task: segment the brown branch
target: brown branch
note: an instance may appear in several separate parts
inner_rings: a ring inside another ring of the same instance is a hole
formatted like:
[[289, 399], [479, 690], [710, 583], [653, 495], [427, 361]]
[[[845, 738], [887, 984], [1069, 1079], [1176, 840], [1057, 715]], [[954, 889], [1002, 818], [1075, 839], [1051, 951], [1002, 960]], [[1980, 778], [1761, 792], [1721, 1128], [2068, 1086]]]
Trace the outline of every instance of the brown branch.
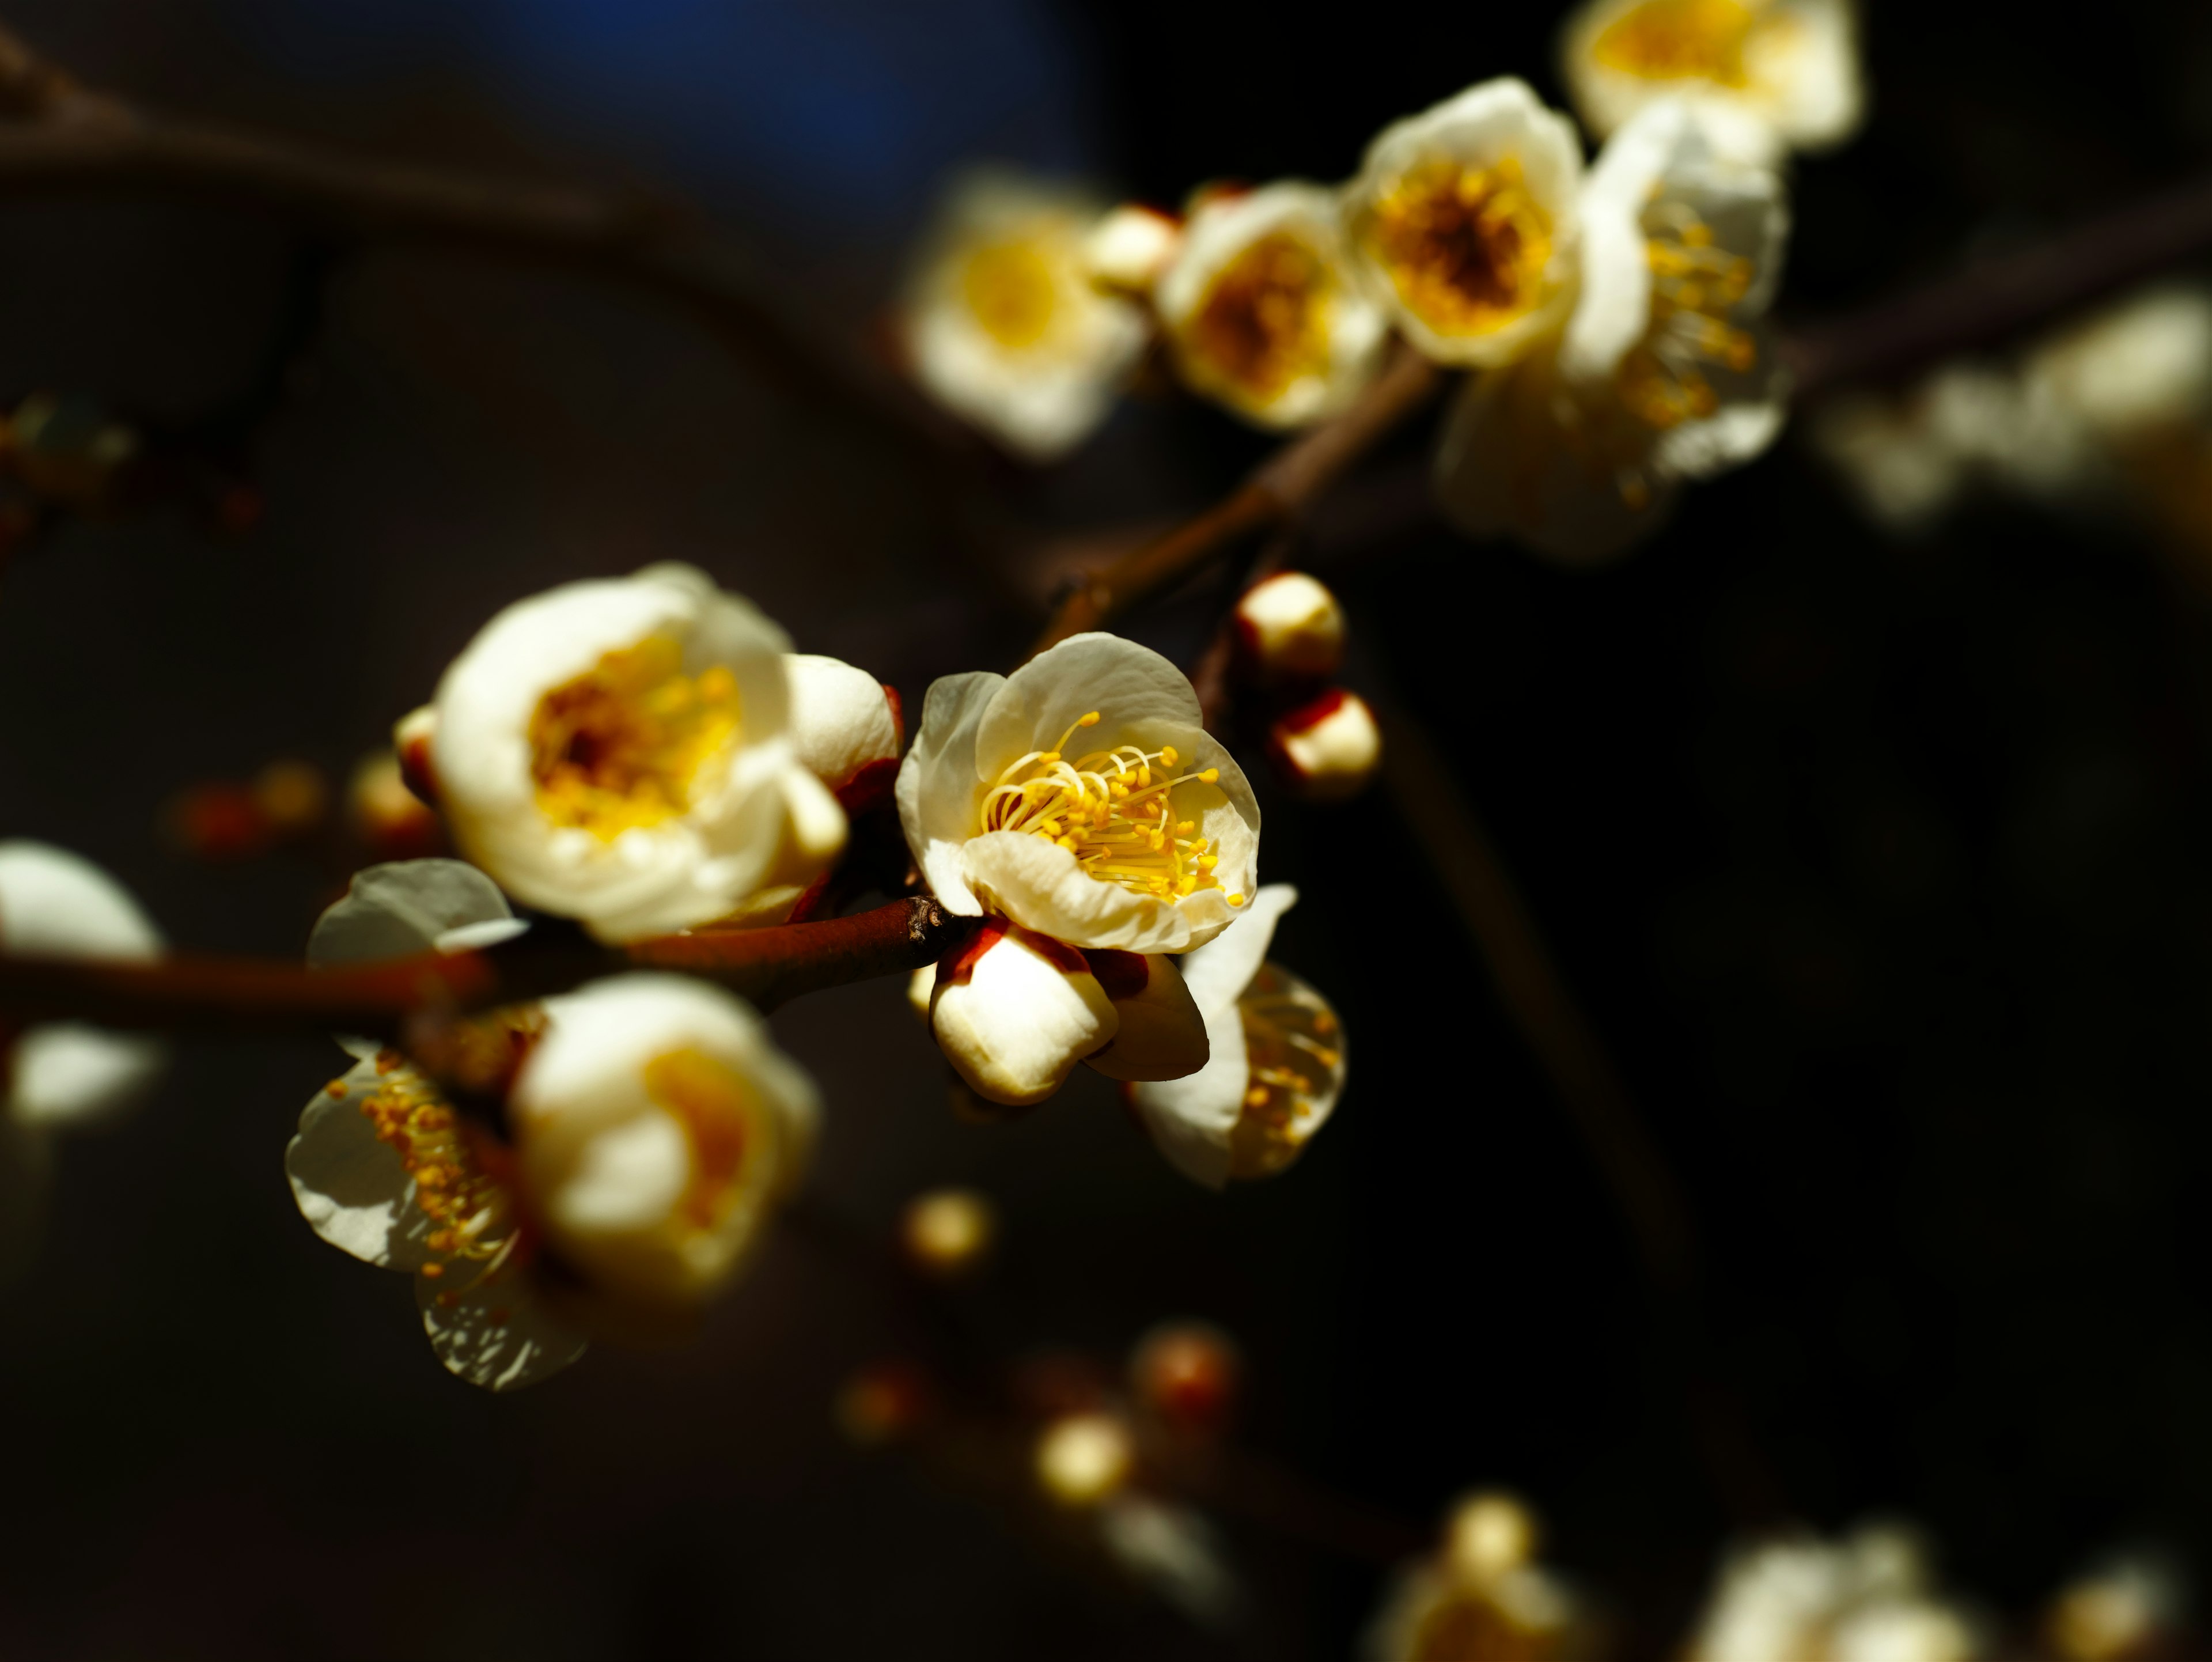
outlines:
[[772, 281], [753, 259], [714, 236], [696, 216], [656, 202], [357, 161], [285, 140], [149, 115], [110, 96], [86, 91], [0, 29], [0, 193], [178, 197], [270, 214], [340, 240], [432, 244], [598, 277], [672, 301], [693, 312], [755, 369], [789, 393], [841, 409], [933, 460], [983, 454], [981, 444]]
[[2069, 228], [2038, 245], [1976, 259], [1947, 277], [1883, 302], [1792, 332], [1782, 346], [1800, 399], [1810, 398], [1842, 381], [1898, 377], [1953, 356], [1987, 346], [2212, 249], [2212, 179], [2201, 180]]
[[1075, 634], [1103, 627], [1224, 557], [1249, 535], [1295, 520], [1399, 424], [1425, 405], [1441, 382], [1439, 369], [1410, 347], [1401, 345], [1390, 364], [1348, 411], [1283, 447], [1220, 502], [1164, 536], [1147, 544], [1085, 580], [1063, 601], [1030, 651], [1031, 657]]
[[623, 949], [532, 949], [528, 936], [501, 948], [318, 971], [291, 961], [179, 955], [149, 963], [0, 956], [0, 1017], [15, 1024], [69, 1019], [118, 1028], [242, 1032], [353, 1032], [394, 1038], [416, 1016], [461, 1014], [550, 995], [626, 968], [676, 969], [716, 983], [768, 1009], [803, 992], [913, 971], [957, 945], [973, 924], [924, 898], [903, 899], [851, 917], [750, 931], [705, 932], [646, 941]]

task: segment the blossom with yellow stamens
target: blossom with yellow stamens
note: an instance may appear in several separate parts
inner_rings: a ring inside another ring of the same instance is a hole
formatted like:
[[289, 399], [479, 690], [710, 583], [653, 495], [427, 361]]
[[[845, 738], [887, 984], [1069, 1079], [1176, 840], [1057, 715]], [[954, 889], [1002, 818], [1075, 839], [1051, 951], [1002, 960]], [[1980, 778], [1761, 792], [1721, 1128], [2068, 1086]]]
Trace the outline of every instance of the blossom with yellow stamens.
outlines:
[[1559, 324], [1574, 299], [1577, 268], [1575, 202], [1583, 172], [1580, 145], [1571, 121], [1547, 107], [1517, 78], [1486, 82], [1386, 129], [1370, 146], [1358, 177], [1346, 190], [1341, 208], [1353, 259], [1376, 298], [1414, 345], [1441, 363], [1488, 367], [1510, 362]]
[[1703, 116], [1680, 100], [1652, 106], [1612, 139], [1595, 166], [1578, 204], [1583, 276], [1578, 300], [1565, 326], [1513, 366], [1469, 379], [1449, 416], [1436, 462], [1438, 499], [1447, 516], [1472, 536], [1508, 535], [1562, 560], [1589, 563], [1620, 553], [1655, 527], [1680, 482], [1723, 472], [1771, 444], [1784, 418], [1788, 380], [1763, 321], [1777, 282], [1788, 221], [1782, 183], [1772, 170], [1729, 161], [1716, 151]]
[[1364, 1655], [1371, 1662], [1574, 1662], [1594, 1653], [1596, 1633], [1581, 1600], [1567, 1585], [1537, 1561], [1538, 1533], [1535, 1520], [1523, 1504], [1510, 1495], [1490, 1491], [1465, 1497], [1453, 1508], [1437, 1551], [1402, 1568], [1364, 1639]]
[[1278, 429], [1302, 426], [1338, 412], [1357, 397], [1379, 368], [1389, 331], [1389, 320], [1351, 267], [1334, 191], [1300, 181], [1281, 181], [1244, 193], [1217, 197], [1194, 212], [1182, 236], [1178, 255], [1158, 281], [1153, 297], [1177, 369], [1188, 386], [1258, 425]]
[[1174, 954], [1200, 945], [1227, 928], [1254, 888], [1261, 813], [1234, 758], [1206, 732], [1188, 679], [1159, 654], [1110, 635], [1092, 632], [1063, 641], [1007, 678], [983, 672], [941, 679], [929, 689], [920, 731], [902, 767], [896, 792], [907, 839], [939, 899], [956, 914], [998, 913], [1024, 928], [1079, 947]]
[[1773, 161], [1789, 149], [1819, 150], [1847, 140], [1862, 122], [1864, 104], [1854, 0], [1590, 0], [1569, 20], [1561, 36], [1561, 69], [1578, 114], [1600, 139], [1607, 137], [1656, 100], [1680, 96], [1697, 104], [1725, 154], [1748, 161]]
[[1935, 1594], [1918, 1539], [1899, 1528], [1876, 1526], [1833, 1543], [1804, 1537], [1769, 1540], [1739, 1548], [1723, 1561], [1709, 1605], [1686, 1651], [1686, 1662], [1969, 1662], [1982, 1651], [1981, 1637], [1962, 1612]]
[[[739, 1264], [768, 1208], [802, 1165], [817, 1111], [811, 1084], [769, 1044], [759, 1020], [729, 995], [684, 977], [631, 974], [466, 1023], [449, 1048], [471, 1073], [512, 1084], [506, 1137], [458, 1111], [441, 1085], [398, 1052], [351, 1042], [360, 1062], [308, 1104], [286, 1159], [295, 1200], [317, 1234], [359, 1258], [413, 1275], [424, 1327], [441, 1362], [458, 1376], [495, 1391], [537, 1382], [574, 1361], [589, 1338], [659, 1337], [684, 1329]], [[432, 861], [372, 869], [318, 925], [310, 961], [331, 964], [482, 945], [520, 928], [489, 880], [460, 862]]]
[[1214, 942], [1180, 960], [1183, 979], [1204, 1020], [1209, 1057], [1203, 1068], [1182, 1078], [1131, 1085], [1127, 1099], [1162, 1154], [1182, 1173], [1209, 1187], [1276, 1174], [1291, 1164], [1333, 1113], [1347, 1077], [1346, 1040], [1341, 1023], [1324, 998], [1297, 977], [1265, 960], [1276, 924], [1297, 898], [1290, 885], [1261, 886], [1237, 922]]
[[685, 565], [654, 565], [628, 578], [574, 582], [508, 607], [482, 630], [441, 679], [428, 747], [440, 802], [459, 849], [518, 899], [580, 922], [611, 942], [685, 928], [730, 915], [766, 886], [803, 886], [842, 849], [846, 820], [834, 797], [794, 754], [783, 633], [750, 605]]
[[951, 190], [915, 262], [900, 307], [897, 326], [915, 375], [931, 397], [1028, 459], [1049, 461], [1074, 447], [1109, 415], [1119, 386], [1142, 352], [1150, 328], [1139, 307], [1103, 290], [1092, 280], [1085, 240], [1102, 218], [1102, 204], [1080, 190], [1000, 169], [965, 174]]

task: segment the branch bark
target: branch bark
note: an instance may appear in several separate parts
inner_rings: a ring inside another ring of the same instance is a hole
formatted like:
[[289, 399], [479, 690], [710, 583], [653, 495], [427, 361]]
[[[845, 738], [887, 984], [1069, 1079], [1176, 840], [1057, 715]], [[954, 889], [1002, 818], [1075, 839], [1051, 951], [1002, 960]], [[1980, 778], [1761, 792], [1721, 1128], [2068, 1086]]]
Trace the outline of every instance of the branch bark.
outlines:
[[489, 950], [318, 971], [291, 961], [180, 955], [146, 963], [0, 956], [0, 1022], [19, 1024], [73, 1019], [114, 1028], [238, 1032], [347, 1032], [395, 1039], [417, 1017], [461, 1014], [566, 991], [586, 981], [630, 968], [674, 969], [714, 982], [768, 1009], [804, 992], [913, 971], [957, 946], [975, 921], [951, 915], [927, 898], [911, 898], [846, 918], [749, 931], [708, 931], [646, 941], [624, 948], [533, 948], [529, 937]]

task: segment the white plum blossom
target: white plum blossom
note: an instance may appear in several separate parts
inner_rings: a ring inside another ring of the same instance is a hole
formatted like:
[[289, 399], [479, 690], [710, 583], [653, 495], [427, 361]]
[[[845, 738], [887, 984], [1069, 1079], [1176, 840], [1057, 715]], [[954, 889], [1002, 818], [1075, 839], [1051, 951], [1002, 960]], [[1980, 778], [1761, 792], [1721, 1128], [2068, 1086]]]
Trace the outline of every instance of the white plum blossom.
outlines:
[[1788, 221], [1782, 182], [1771, 170], [1724, 159], [1693, 107], [1677, 100], [1652, 105], [1608, 143], [1579, 198], [1582, 284], [1565, 326], [1509, 367], [1471, 377], [1454, 405], [1437, 458], [1437, 492], [1447, 516], [1472, 536], [1509, 535], [1565, 562], [1595, 562], [1620, 553], [1655, 526], [1681, 482], [1717, 474], [1757, 454], [1772, 441], [1784, 419], [1789, 382], [1763, 320], [1778, 282]]
[[[0, 950], [16, 955], [76, 959], [150, 960], [161, 955], [163, 939], [135, 899], [102, 869], [67, 850], [26, 839], [0, 842]], [[0, 1035], [0, 1075], [8, 1118], [19, 1127], [37, 1130], [94, 1123], [125, 1110], [149, 1091], [161, 1072], [167, 1052], [157, 1041], [69, 1021], [34, 1024], [7, 1043]]]
[[1375, 376], [1389, 340], [1390, 322], [1351, 265], [1334, 191], [1303, 181], [1281, 181], [1247, 192], [1215, 195], [1192, 214], [1174, 261], [1158, 281], [1153, 300], [1176, 368], [1187, 385], [1261, 427], [1283, 429], [1307, 424], [1342, 411]]
[[998, 914], [1024, 928], [1079, 947], [1175, 954], [1203, 944], [1227, 927], [1255, 886], [1261, 816], [1248, 782], [1232, 758], [1204, 728], [1197, 699], [1183, 673], [1158, 654], [1114, 636], [1091, 632], [1061, 642], [1008, 677], [981, 672], [940, 679], [928, 691], [920, 731], [902, 764], [896, 794], [907, 839], [939, 901], [958, 915]]
[[954, 183], [915, 259], [901, 305], [897, 326], [915, 374], [931, 397], [1031, 460], [1052, 460], [1080, 443], [1109, 414], [1120, 386], [1144, 349], [1150, 327], [1140, 308], [1093, 282], [1085, 241], [1103, 215], [1102, 204], [1081, 190], [994, 167], [968, 174]]
[[1181, 1172], [1209, 1187], [1276, 1174], [1290, 1165], [1334, 1112], [1347, 1074], [1343, 1027], [1325, 999], [1297, 977], [1265, 960], [1275, 926], [1297, 899], [1297, 890], [1285, 884], [1261, 887], [1238, 921], [1214, 941], [1179, 960], [1182, 980], [1204, 1020], [1207, 1055], [1204, 1067], [1183, 1077], [1130, 1085], [1127, 1098], [1158, 1148]]
[[[681, 977], [633, 973], [469, 1023], [465, 1039], [514, 1072], [505, 1139], [457, 1111], [434, 1081], [396, 1050], [371, 1050], [307, 1105], [286, 1160], [295, 1202], [319, 1236], [364, 1261], [412, 1275], [424, 1328], [441, 1361], [459, 1378], [497, 1391], [536, 1383], [574, 1362], [592, 1336], [617, 1339], [680, 1333], [738, 1269], [769, 1207], [802, 1169], [818, 1112], [811, 1083], [770, 1044], [760, 1020], [729, 995]], [[486, 945], [518, 928], [494, 885], [459, 861], [412, 861], [365, 872], [316, 930], [313, 961], [330, 964]]]
[[1686, 1653], [1686, 1662], [1968, 1662], [1980, 1652], [1979, 1636], [1960, 1611], [1934, 1595], [1917, 1539], [1906, 1531], [1889, 1527], [1869, 1527], [1837, 1543], [1804, 1538], [1767, 1541], [1740, 1548], [1724, 1560], [1708, 1608]]
[[1561, 38], [1562, 70], [1578, 113], [1598, 138], [1607, 138], [1659, 99], [1680, 98], [1695, 104], [1726, 155], [1747, 161], [1776, 162], [1790, 149], [1811, 151], [1831, 148], [1852, 136], [1863, 120], [1864, 104], [1855, 0], [1589, 0], [1568, 21]]
[[1346, 188], [1342, 210], [1354, 261], [1399, 329], [1423, 353], [1442, 363], [1474, 367], [1508, 363], [1557, 326], [1573, 301], [1577, 269], [1576, 202], [1583, 174], [1581, 146], [1570, 120], [1543, 105], [1524, 82], [1510, 77], [1487, 81], [1384, 130], [1370, 144], [1358, 176]]
[[574, 581], [510, 606], [490, 622], [447, 670], [438, 690], [429, 750], [440, 802], [459, 850], [520, 900], [582, 922], [600, 938], [614, 942], [690, 928], [732, 915], [766, 889], [802, 889], [842, 848], [847, 824], [836, 801], [794, 752], [785, 636], [751, 606], [690, 567], [664, 563], [625, 578]]

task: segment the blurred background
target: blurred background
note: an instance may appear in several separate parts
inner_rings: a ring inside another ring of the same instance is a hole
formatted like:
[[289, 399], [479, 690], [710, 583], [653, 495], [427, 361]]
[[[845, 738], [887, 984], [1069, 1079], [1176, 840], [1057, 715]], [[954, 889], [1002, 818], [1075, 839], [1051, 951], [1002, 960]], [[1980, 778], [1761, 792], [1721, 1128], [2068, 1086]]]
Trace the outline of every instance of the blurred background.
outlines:
[[[1616, 569], [1577, 575], [1390, 513], [1345, 516], [1312, 555], [1352, 615], [1359, 685], [1420, 720], [1490, 827], [1684, 1190], [1703, 1253], [1695, 1315], [1653, 1305], [1632, 1234], [1386, 797], [1321, 810], [1270, 799], [1265, 876], [1303, 889], [1274, 953], [1334, 999], [1351, 1033], [1352, 1085], [1332, 1126], [1289, 1174], [1216, 1197], [1176, 1177], [1090, 1075], [1010, 1129], [956, 1121], [932, 1045], [890, 982], [813, 997], [775, 1017], [829, 1105], [811, 1204], [854, 1237], [884, 1239], [916, 1190], [973, 1184], [1004, 1208], [999, 1262], [958, 1304], [994, 1356], [1073, 1347], [1113, 1362], [1157, 1318], [1199, 1315], [1237, 1336], [1249, 1369], [1240, 1437], [1319, 1483], [1422, 1523], [1472, 1483], [1510, 1484], [1547, 1517], [1555, 1560], [1607, 1597], [1631, 1653], [1658, 1654], [1696, 1607], [1718, 1545], [1747, 1524], [1683, 1408], [1690, 1373], [1725, 1397], [1759, 1495], [1814, 1527], [1901, 1513], [1930, 1530], [1949, 1577], [2002, 1613], [2114, 1544], [2154, 1540], [2201, 1566], [2212, 1545], [2212, 1336], [2200, 1207], [2212, 1151], [2212, 654], [2204, 551], [2115, 518], [1984, 502], [1906, 541], [1868, 523], [1814, 458], [1789, 439], [1768, 459], [1692, 496], [1666, 532]], [[510, 1400], [450, 1380], [423, 1344], [408, 1290], [315, 1242], [295, 1214], [280, 1160], [299, 1107], [342, 1063], [333, 1046], [199, 1043], [137, 1121], [60, 1148], [42, 1245], [0, 1304], [0, 1656], [93, 1660], [483, 1658], [1349, 1656], [1383, 1571], [1231, 1518], [1225, 1549], [1252, 1593], [1248, 1629], [1224, 1641], [1053, 1548], [1018, 1516], [840, 1437], [830, 1403], [851, 1370], [907, 1343], [908, 1317], [818, 1228], [783, 1230], [695, 1349], [612, 1352]], [[692, 320], [601, 283], [404, 247], [320, 256], [282, 225], [189, 204], [0, 201], [0, 397], [70, 392], [155, 423], [196, 422], [252, 387], [306, 279], [326, 282], [319, 326], [252, 451], [258, 523], [231, 536], [176, 511], [63, 527], [0, 581], [0, 832], [64, 843], [118, 873], [179, 944], [290, 954], [340, 875], [298, 854], [210, 868], [156, 835], [174, 792], [296, 756], [343, 776], [498, 606], [564, 579], [684, 558], [917, 700], [936, 674], [1012, 661], [1083, 551], [1204, 506], [1267, 447], [1194, 403], [1134, 403], [1076, 460], [950, 512], [927, 472], [872, 432], [754, 375]], [[1553, 5], [1290, 12], [1183, 0], [14, 0], [0, 20], [87, 80], [150, 106], [391, 159], [660, 194], [700, 205], [858, 338], [872, 329], [944, 172], [979, 156], [1075, 173], [1168, 204], [1207, 177], [1345, 176], [1376, 127], [1486, 76], [1519, 72], [1555, 98]], [[1822, 317], [2190, 176], [2212, 150], [2212, 13], [2185, 0], [2112, 0], [2054, 30], [2000, 0], [1872, 3], [1866, 21], [1873, 117], [1848, 150], [1799, 164], [1784, 320]], [[1139, 618], [1129, 632], [1187, 658], [1222, 601], [1215, 586]]]

